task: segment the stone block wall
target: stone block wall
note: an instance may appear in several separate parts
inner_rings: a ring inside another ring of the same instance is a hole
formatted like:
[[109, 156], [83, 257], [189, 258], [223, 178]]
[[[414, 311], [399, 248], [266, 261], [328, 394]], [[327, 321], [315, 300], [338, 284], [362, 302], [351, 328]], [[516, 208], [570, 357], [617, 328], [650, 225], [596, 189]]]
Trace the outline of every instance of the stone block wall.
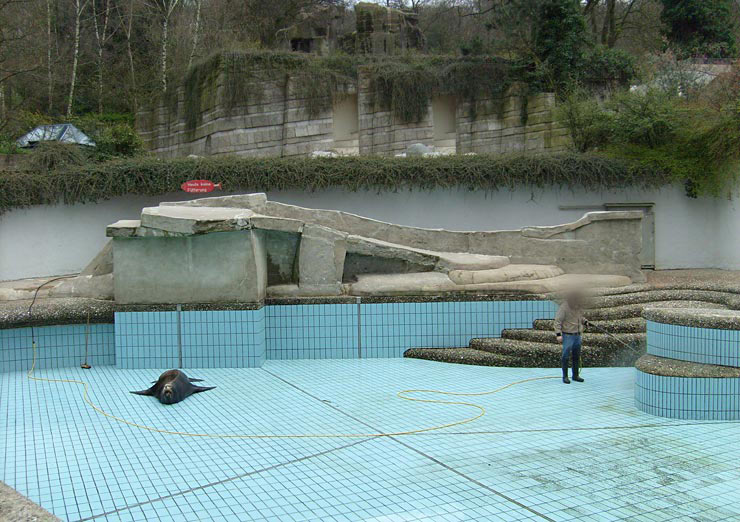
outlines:
[[222, 74], [214, 89], [202, 96], [200, 121], [194, 129], [188, 129], [184, 117], [184, 93], [182, 88], [178, 89], [177, 117], [173, 115], [168, 107], [162, 106], [152, 111], [141, 111], [137, 116], [137, 129], [146, 147], [162, 157], [181, 157], [193, 154], [203, 156], [230, 154], [261, 157], [305, 156], [314, 151], [332, 149], [334, 141], [331, 109], [321, 111], [315, 115], [310, 115], [306, 100], [302, 98], [297, 85], [298, 79], [277, 80], [266, 78], [258, 83], [260, 93], [254, 101], [230, 109], [221, 101], [225, 99]]
[[[391, 156], [405, 152], [410, 145], [417, 143], [434, 146], [436, 142], [433, 102], [419, 122], [401, 122], [389, 108], [377, 106], [368, 79], [361, 70], [358, 85], [347, 86], [347, 93], [357, 95], [357, 135], [347, 139], [336, 139], [333, 116], [333, 104], [327, 99], [326, 108], [312, 115], [299, 87], [300, 78], [274, 79], [266, 77], [257, 84], [261, 93], [252, 101], [229, 110], [224, 103], [224, 79], [222, 73], [214, 86], [202, 95], [200, 119], [194, 129], [188, 129], [185, 120], [184, 91], [179, 88], [176, 117], [168, 106], [137, 114], [137, 128], [147, 148], [162, 157], [204, 156], [228, 154], [262, 157], [308, 156], [315, 151], [335, 150], [343, 154], [354, 154]], [[517, 152], [550, 152], [562, 150], [568, 146], [570, 140], [567, 130], [554, 120], [554, 94], [546, 93], [524, 97], [519, 95], [520, 87], [515, 85], [503, 100], [486, 99], [473, 102], [457, 99], [455, 110], [455, 146], [442, 147], [443, 152], [491, 154]]]
[[399, 121], [389, 108], [379, 108], [375, 102], [375, 96], [371, 89], [369, 78], [361, 72], [359, 80], [358, 98], [359, 132], [359, 154], [364, 155], [380, 155], [391, 156], [403, 152], [411, 145], [415, 143], [423, 143], [431, 146], [434, 140], [433, 116], [431, 105], [427, 108], [427, 114], [418, 122], [404, 123]]
[[503, 100], [485, 99], [473, 102], [465, 101], [458, 103], [457, 118], [457, 137], [456, 144], [458, 153], [487, 153], [493, 150], [499, 153], [547, 151], [551, 152], [565, 149], [571, 143], [567, 129], [557, 122], [554, 115], [555, 97], [553, 93], [543, 93], [526, 96], [518, 94], [522, 86], [514, 85]]

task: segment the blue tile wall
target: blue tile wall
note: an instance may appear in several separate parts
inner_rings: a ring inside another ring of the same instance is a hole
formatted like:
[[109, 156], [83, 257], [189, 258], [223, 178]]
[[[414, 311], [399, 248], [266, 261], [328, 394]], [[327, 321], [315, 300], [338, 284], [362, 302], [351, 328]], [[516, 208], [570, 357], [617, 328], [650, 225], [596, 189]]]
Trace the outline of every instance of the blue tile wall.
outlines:
[[[473, 337], [498, 337], [505, 328], [530, 328], [534, 319], [553, 318], [557, 305], [547, 301], [470, 301], [466, 302], [381, 303], [361, 304], [358, 324], [358, 304], [275, 305], [256, 310], [212, 311], [183, 311], [179, 313], [182, 368], [225, 367], [259, 367], [267, 359], [391, 358], [400, 357], [410, 347], [465, 347]], [[90, 364], [113, 364], [124, 369], [173, 368], [179, 366], [178, 333], [178, 311], [160, 312], [116, 312], [114, 325], [91, 325]], [[83, 350], [85, 325], [37, 328], [40, 367], [58, 367], [79, 365]], [[4, 372], [30, 367], [30, 329], [3, 330], [0, 354]]]
[[[235, 367], [260, 367], [265, 359], [265, 330], [264, 309], [256, 310], [212, 311], [180, 311], [180, 331], [182, 347], [182, 368]], [[179, 366], [178, 331], [178, 311], [164, 312], [116, 312], [116, 365], [121, 368], [174, 368]]]
[[[33, 331], [37, 346], [37, 356], [36, 369], [78, 366], [85, 361], [85, 341], [87, 324], [69, 325], [34, 327]], [[0, 329], [0, 372], [23, 371], [30, 369], [33, 357], [31, 328]], [[89, 329], [87, 355], [87, 363], [93, 366], [112, 365], [115, 357], [114, 324], [90, 324]]]
[[643, 412], [663, 417], [696, 420], [740, 420], [740, 378], [693, 378], [660, 376], [646, 373], [636, 369], [635, 400], [636, 407]]
[[358, 357], [358, 329], [357, 304], [313, 304], [309, 305], [279, 305], [266, 307], [266, 348], [268, 360], [305, 359], [342, 359]]
[[116, 352], [115, 363], [117, 367], [127, 369], [152, 368], [175, 368], [178, 364], [178, 345], [177, 312], [115, 312], [115, 338]]
[[652, 355], [700, 363], [740, 367], [740, 331], [691, 327], [647, 321], [647, 353]]
[[265, 359], [265, 319], [264, 308], [257, 310], [202, 311], [181, 311], [182, 333], [183, 368], [244, 368], [261, 367]]
[[471, 301], [464, 302], [383, 303], [383, 304], [362, 304], [362, 357], [374, 358], [401, 357], [406, 350], [413, 347], [438, 348], [467, 346], [470, 340], [477, 337], [499, 337], [504, 328], [531, 328], [535, 319], [552, 319], [557, 309], [554, 303], [547, 301]]

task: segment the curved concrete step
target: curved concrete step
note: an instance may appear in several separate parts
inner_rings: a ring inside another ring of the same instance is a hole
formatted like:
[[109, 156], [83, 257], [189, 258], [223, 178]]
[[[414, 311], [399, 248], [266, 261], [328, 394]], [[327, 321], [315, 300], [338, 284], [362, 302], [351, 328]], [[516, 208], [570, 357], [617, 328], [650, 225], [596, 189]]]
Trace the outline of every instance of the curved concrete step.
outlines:
[[537, 280], [553, 278], [564, 274], [563, 270], [556, 266], [552, 265], [511, 264], [501, 268], [486, 270], [454, 270], [449, 272], [449, 278], [455, 283], [459, 285], [494, 283], [527, 280]]
[[[614, 334], [614, 337], [600, 333], [583, 333], [583, 343], [584, 347], [614, 348], [627, 348], [623, 343], [632, 346], [636, 349], [644, 346], [646, 337], [645, 333], [624, 333]], [[555, 337], [554, 332], [528, 329], [504, 329], [501, 334], [502, 338], [534, 342], [549, 343], [559, 346]], [[470, 347], [475, 347], [472, 341]]]
[[411, 348], [404, 353], [404, 357], [451, 363], [477, 365], [503, 367], [522, 367], [520, 357], [502, 355], [469, 348]]
[[660, 301], [623, 305], [596, 309], [586, 310], [584, 315], [588, 319], [593, 321], [608, 320], [614, 320], [641, 317], [642, 310], [649, 306], [673, 308], [690, 308], [713, 309], [727, 309], [726, 305], [715, 303], [709, 303], [701, 301], [684, 301], [671, 300], [667, 301]]
[[[591, 321], [594, 326], [586, 329], [587, 332], [599, 333], [598, 327], [610, 333], [644, 333], [646, 330], [646, 321], [640, 317], [631, 317], [631, 318], [602, 321]], [[534, 321], [533, 326], [535, 330], [539, 330], [553, 332], [554, 324], [554, 320], [547, 320], [539, 319]]]
[[729, 301], [737, 298], [738, 296], [724, 292], [712, 291], [686, 290], [647, 290], [649, 291], [636, 292], [625, 294], [608, 295], [596, 297], [588, 298], [586, 304], [588, 309], [613, 307], [634, 304], [644, 304], [662, 301], [685, 301], [689, 300], [726, 305]]
[[[526, 367], [536, 367], [559, 368], [562, 350], [558, 344], [526, 341], [501, 338], [489, 338], [487, 339], [474, 339], [471, 343], [471, 348], [491, 353], [501, 357], [513, 358], [517, 359], [517, 366]], [[635, 353], [625, 348], [584, 347], [581, 353], [582, 365], [586, 367], [607, 366], [631, 366], [643, 353]]]

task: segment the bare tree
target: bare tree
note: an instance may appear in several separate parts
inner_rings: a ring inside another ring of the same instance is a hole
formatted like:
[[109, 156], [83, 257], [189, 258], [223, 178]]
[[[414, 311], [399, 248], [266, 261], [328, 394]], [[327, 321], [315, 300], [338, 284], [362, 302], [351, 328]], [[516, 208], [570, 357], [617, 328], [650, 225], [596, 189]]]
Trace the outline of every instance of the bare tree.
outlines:
[[28, 55], [23, 52], [32, 40], [34, 25], [34, 17], [28, 17], [28, 11], [31, 4], [26, 0], [0, 0], [0, 129], [4, 128], [7, 123], [8, 114], [12, 109], [12, 98], [9, 85], [11, 81], [27, 73], [31, 73], [40, 67], [41, 63], [36, 56], [32, 54]]
[[193, 35], [193, 40], [191, 50], [188, 61], [188, 70], [192, 65], [193, 61], [196, 54], [199, 42], [200, 30], [201, 14], [202, 0], [196, 0], [196, 10], [194, 26]]
[[47, 91], [48, 103], [47, 110], [50, 115], [53, 109], [53, 82], [52, 59], [52, 51], [53, 47], [52, 34], [52, 9], [51, 0], [46, 0], [47, 44]]
[[[116, 28], [111, 22], [112, 18], [112, 10], [116, 7], [112, 5], [111, 0], [92, 0], [94, 33], [96, 38], [97, 50], [96, 56], [97, 76], [98, 111], [101, 115], [103, 111], [103, 73], [104, 65], [103, 60], [104, 48], [107, 41], [115, 34]], [[97, 2], [100, 2], [100, 7]]]
[[135, 114], [138, 110], [137, 87], [134, 58], [132, 48], [133, 22], [135, 15], [135, 0], [130, 0], [126, 5], [122, 4], [118, 11], [120, 23], [125, 35], [128, 61], [130, 79], [130, 83], [129, 87], [131, 99], [131, 106]]
[[168, 35], [169, 24], [172, 14], [179, 4], [181, 0], [145, 0], [151, 10], [158, 14], [161, 19], [162, 29], [160, 55], [160, 76], [161, 90], [163, 93], [167, 91], [167, 57]]
[[[583, 13], [589, 22], [594, 39], [604, 45], [610, 47], [614, 47], [624, 31], [629, 22], [631, 15], [636, 12], [641, 5], [648, 3], [649, 0], [586, 0], [583, 6]], [[598, 28], [599, 23], [598, 18], [603, 15], [600, 31]]]
[[89, 0], [72, 0], [72, 4], [74, 8], [75, 14], [74, 42], [73, 53], [73, 60], [71, 74], [69, 95], [68, 99], [66, 115], [69, 118], [72, 114], [79, 57], [81, 23], [82, 15], [88, 4]]

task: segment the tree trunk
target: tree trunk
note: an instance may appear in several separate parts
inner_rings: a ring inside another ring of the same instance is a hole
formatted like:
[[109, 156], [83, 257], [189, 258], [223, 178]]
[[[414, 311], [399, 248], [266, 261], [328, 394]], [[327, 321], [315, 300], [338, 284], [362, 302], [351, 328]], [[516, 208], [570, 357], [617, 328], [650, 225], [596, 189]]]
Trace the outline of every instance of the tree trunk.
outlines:
[[162, 91], [164, 94], [167, 90], [167, 51], [168, 29], [168, 20], [169, 16], [167, 13], [163, 19], [163, 27], [161, 47], [161, 79]]
[[51, 0], [46, 0], [47, 12], [47, 62], [48, 102], [47, 110], [48, 114], [51, 114], [53, 109], [53, 85], [52, 62], [52, 17]]
[[6, 111], [5, 92], [5, 88], [4, 84], [0, 83], [0, 129], [5, 122], [6, 118]]
[[132, 107], [135, 115], [138, 109], [137, 93], [136, 82], [135, 69], [131, 44], [130, 38], [127, 38], [127, 51], [129, 60], [129, 64], [131, 80], [131, 87]]
[[80, 23], [82, 11], [80, 0], [75, 0], [76, 13], [75, 24], [74, 46], [72, 71], [71, 72], [70, 88], [66, 114], [68, 119], [72, 114], [73, 102], [79, 54], [80, 30]]
[[134, 4], [135, 0], [130, 0], [129, 6], [128, 19], [125, 24], [125, 32], [129, 65], [130, 81], [131, 106], [134, 114], [136, 114], [138, 109], [138, 105], [136, 83], [135, 67], [132, 49], [131, 45], [132, 29], [134, 14]]
[[616, 0], [607, 0], [605, 18], [602, 28], [601, 41], [602, 45], [607, 45], [612, 48], [616, 40], [616, 21], [615, 17], [616, 15], [615, 10], [616, 4]]
[[199, 37], [200, 23], [201, 12], [202, 0], [196, 0], [196, 12], [195, 25], [194, 30], [193, 43], [191, 51], [188, 62], [188, 70], [191, 67], [194, 59], [199, 41]]

